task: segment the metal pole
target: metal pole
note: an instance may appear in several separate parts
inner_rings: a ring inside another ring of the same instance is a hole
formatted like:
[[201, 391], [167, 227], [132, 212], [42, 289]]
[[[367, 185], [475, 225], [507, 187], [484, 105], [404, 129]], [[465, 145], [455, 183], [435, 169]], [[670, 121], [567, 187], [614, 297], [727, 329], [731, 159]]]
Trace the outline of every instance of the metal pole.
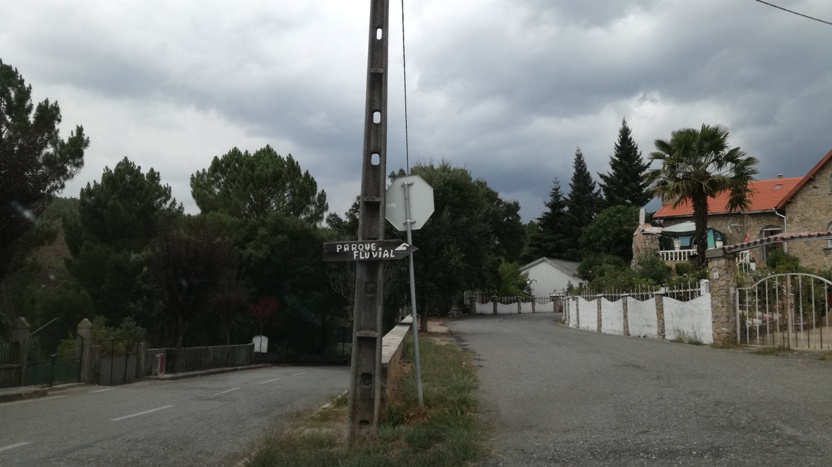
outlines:
[[[414, 262], [413, 254], [409, 254], [409, 270], [412, 319], [412, 329], [414, 341], [415, 364], [416, 370], [417, 390], [418, 402], [420, 407], [424, 406], [421, 372], [418, 327], [418, 316], [416, 306]], [[409, 189], [412, 182], [406, 182], [402, 184], [404, 192], [407, 239], [408, 244], [412, 246], [412, 231], [411, 226], [413, 222], [410, 215], [410, 204]]]

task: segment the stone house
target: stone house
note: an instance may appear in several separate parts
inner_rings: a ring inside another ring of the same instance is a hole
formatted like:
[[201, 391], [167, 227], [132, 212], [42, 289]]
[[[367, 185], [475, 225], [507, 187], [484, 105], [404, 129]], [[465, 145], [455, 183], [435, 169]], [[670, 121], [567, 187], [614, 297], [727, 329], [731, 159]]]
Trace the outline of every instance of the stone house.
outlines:
[[[726, 245], [754, 241], [777, 235], [793, 235], [832, 231], [832, 151], [829, 151], [804, 177], [784, 178], [781, 174], [777, 179], [755, 181], [749, 184], [752, 193], [748, 209], [743, 212], [729, 212], [727, 208], [728, 192], [709, 200], [708, 226], [724, 235]], [[782, 249], [799, 258], [803, 266], [818, 271], [824, 271], [832, 268], [832, 240], [786, 241], [753, 249], [744, 260], [763, 266], [767, 256], [774, 249]], [[663, 229], [692, 221], [693, 210], [691, 203], [683, 203], [674, 208], [671, 204], [665, 204], [653, 215], [653, 220], [661, 220]]]
[[578, 267], [579, 263], [543, 257], [520, 267], [520, 272], [527, 274], [528, 280], [528, 287], [532, 296], [546, 297], [553, 293], [561, 293], [566, 290], [569, 284], [577, 287], [583, 282], [578, 275]]

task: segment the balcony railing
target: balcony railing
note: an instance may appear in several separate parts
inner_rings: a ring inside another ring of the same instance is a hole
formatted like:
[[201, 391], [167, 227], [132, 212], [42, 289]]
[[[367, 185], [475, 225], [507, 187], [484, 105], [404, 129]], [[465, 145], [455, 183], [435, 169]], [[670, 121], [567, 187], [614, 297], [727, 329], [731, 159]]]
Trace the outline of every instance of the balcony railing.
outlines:
[[696, 249], [686, 249], [682, 250], [664, 250], [659, 252], [662, 260], [668, 262], [681, 262], [688, 261], [690, 257], [696, 253]]

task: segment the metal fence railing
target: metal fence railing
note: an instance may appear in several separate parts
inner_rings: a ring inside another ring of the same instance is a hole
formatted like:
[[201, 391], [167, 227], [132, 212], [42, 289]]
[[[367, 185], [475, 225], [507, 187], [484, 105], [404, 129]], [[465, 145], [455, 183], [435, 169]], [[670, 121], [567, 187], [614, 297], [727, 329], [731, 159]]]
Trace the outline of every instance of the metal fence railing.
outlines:
[[699, 297], [706, 293], [709, 293], [710, 288], [709, 281], [703, 280], [698, 283], [690, 282], [678, 285], [674, 287], [658, 286], [645, 286], [630, 290], [618, 290], [614, 289], [601, 292], [585, 289], [569, 295], [574, 296], [579, 296], [587, 301], [594, 300], [600, 296], [610, 301], [616, 301], [626, 296], [639, 301], [646, 301], [654, 298], [656, 294], [660, 293], [669, 298], [679, 301], [690, 301]]
[[13, 363], [15, 357], [13, 356], [12, 347], [12, 343], [4, 341], [0, 341], [0, 364], [6, 364]]

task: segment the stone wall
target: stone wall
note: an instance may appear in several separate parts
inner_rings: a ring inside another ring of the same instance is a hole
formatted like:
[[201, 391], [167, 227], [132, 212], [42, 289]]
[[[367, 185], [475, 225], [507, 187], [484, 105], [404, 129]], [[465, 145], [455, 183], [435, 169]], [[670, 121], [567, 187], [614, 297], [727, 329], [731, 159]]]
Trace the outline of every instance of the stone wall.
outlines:
[[[815, 232], [825, 232], [832, 221], [832, 164], [828, 164], [816, 173], [814, 177], [798, 192], [786, 206], [786, 214], [788, 218], [787, 233]], [[787, 247], [789, 253], [800, 258], [802, 266], [818, 271], [824, 271], [832, 268], [832, 249], [830, 249], [828, 240], [790, 242]]]
[[708, 269], [711, 291], [711, 303], [712, 323], [713, 343], [721, 345], [729, 345], [737, 342], [736, 315], [735, 307], [736, 279], [736, 255], [724, 253], [720, 250], [708, 250]]

